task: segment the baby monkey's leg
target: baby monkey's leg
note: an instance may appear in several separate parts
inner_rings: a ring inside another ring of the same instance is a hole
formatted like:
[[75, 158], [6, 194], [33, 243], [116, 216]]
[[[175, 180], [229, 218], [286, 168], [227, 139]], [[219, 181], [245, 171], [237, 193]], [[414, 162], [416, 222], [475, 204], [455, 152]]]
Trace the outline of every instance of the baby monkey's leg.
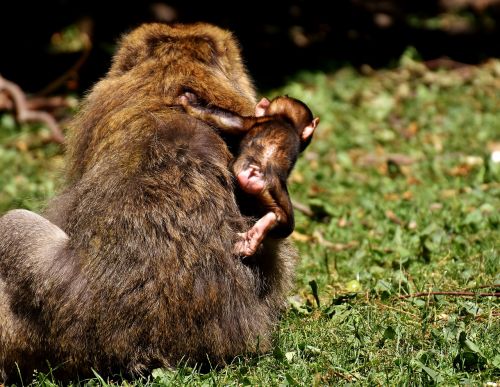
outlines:
[[293, 232], [295, 225], [293, 210], [293, 208], [285, 182], [280, 181], [272, 178], [268, 186], [258, 197], [261, 204], [266, 209], [275, 213], [277, 218], [276, 225], [271, 231], [270, 236], [277, 238], [286, 238]]

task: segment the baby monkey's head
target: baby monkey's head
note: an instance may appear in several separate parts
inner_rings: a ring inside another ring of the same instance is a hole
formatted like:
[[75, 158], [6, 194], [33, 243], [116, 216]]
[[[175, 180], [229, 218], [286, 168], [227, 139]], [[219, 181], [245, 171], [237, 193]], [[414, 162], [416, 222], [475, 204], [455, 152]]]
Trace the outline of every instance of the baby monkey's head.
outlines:
[[303, 151], [309, 144], [312, 138], [312, 134], [319, 123], [319, 117], [313, 118], [312, 112], [306, 104], [299, 100], [285, 95], [286, 96], [279, 96], [270, 101], [263, 97], [257, 105], [255, 111], [257, 116], [279, 116], [288, 122], [296, 131], [300, 137], [301, 142], [300, 151]]
[[233, 170], [238, 179], [240, 187], [248, 193], [258, 193], [265, 189], [278, 184], [283, 185], [291, 171], [300, 152], [306, 148], [319, 121], [319, 118], [314, 118], [310, 110], [303, 102], [287, 96], [281, 96], [270, 101], [264, 98], [256, 105], [256, 116], [273, 118], [255, 126], [241, 140], [239, 154], [233, 165]]

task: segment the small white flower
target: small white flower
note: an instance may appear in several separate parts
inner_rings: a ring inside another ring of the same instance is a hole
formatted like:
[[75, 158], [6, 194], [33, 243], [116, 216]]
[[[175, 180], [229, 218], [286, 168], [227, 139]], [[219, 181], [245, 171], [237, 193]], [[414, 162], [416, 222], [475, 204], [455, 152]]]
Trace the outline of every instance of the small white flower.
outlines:
[[500, 150], [494, 150], [491, 154], [491, 158], [492, 162], [496, 163], [500, 163]]

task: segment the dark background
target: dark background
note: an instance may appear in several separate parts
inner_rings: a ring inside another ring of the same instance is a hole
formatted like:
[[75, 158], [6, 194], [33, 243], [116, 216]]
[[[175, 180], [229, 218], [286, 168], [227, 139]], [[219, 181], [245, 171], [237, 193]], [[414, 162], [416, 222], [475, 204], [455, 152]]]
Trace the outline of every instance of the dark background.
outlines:
[[356, 67], [367, 64], [375, 68], [394, 65], [405, 49], [414, 46], [423, 60], [448, 57], [455, 61], [472, 64], [479, 63], [487, 58], [500, 56], [500, 0], [311, 0], [251, 2], [235, 2], [230, 3], [214, 1], [195, 2], [183, 1], [106, 1], [54, 0], [49, 1], [11, 1], [1, 5], [0, 38], [0, 75], [17, 83], [27, 92], [38, 93], [71, 68], [82, 56], [82, 52], [54, 53], [49, 49], [51, 37], [68, 26], [75, 25], [89, 33], [92, 46], [82, 64], [60, 84], [44, 94], [74, 91], [81, 94], [107, 71], [116, 39], [123, 33], [144, 22], [152, 21], [183, 22], [207, 21], [232, 30], [241, 42], [244, 58], [260, 90], [279, 85], [300, 69], [330, 70], [349, 63]]

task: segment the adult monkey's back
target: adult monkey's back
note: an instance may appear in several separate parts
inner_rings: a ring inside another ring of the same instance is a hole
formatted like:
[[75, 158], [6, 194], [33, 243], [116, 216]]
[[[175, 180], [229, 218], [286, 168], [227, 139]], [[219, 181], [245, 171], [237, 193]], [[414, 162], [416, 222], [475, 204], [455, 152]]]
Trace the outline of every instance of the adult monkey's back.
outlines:
[[8, 236], [0, 240], [0, 380], [16, 373], [16, 361], [26, 377], [33, 368], [43, 369], [47, 359], [53, 367], [63, 363], [62, 370], [68, 375], [88, 375], [91, 367], [104, 374], [115, 371], [133, 374], [162, 365], [174, 365], [182, 358], [219, 364], [241, 353], [269, 347], [271, 332], [291, 281], [295, 252], [286, 243], [266, 242], [258, 255], [242, 260], [232, 253], [238, 233], [250, 227], [236, 206], [228, 163], [231, 157], [226, 145], [213, 129], [172, 106], [178, 95], [187, 89], [218, 106], [243, 114], [252, 114], [255, 101], [253, 88], [241, 60], [236, 42], [228, 32], [210, 25], [174, 26], [152, 24], [143, 26], [124, 37], [107, 76], [97, 84], [86, 98], [69, 131], [67, 188], [50, 205], [46, 215], [53, 223], [28, 211], [15, 210], [0, 218], [0, 234]]

